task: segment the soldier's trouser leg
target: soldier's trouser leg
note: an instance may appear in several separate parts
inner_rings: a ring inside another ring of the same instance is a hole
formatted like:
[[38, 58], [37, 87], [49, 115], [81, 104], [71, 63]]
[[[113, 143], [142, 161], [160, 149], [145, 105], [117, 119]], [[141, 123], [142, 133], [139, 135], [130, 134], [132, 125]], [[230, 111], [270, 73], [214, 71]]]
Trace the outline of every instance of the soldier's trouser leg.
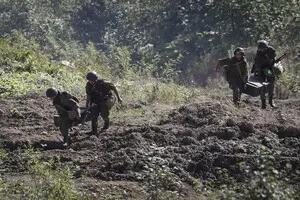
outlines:
[[267, 87], [263, 86], [265, 87], [262, 87], [260, 94], [260, 99], [262, 100], [266, 100], [266, 93]]
[[64, 142], [70, 143], [69, 130], [69, 129], [71, 126], [71, 120], [67, 119], [62, 119], [60, 127], [60, 130], [63, 137]]
[[102, 128], [104, 130], [109, 128], [109, 110], [107, 106], [106, 106], [104, 102], [99, 105], [100, 107], [100, 114], [104, 121], [104, 124]]
[[236, 82], [232, 82], [233, 97], [233, 101], [235, 105], [239, 105], [240, 100], [241, 96], [241, 87], [242, 87], [240, 83], [238, 83], [235, 81]]
[[264, 86], [261, 91], [260, 97], [261, 99], [261, 109], [266, 109], [266, 93], [265, 95], [266, 91], [265, 93], [266, 89]]
[[96, 134], [97, 133], [98, 121], [98, 117], [94, 117], [94, 119], [93, 117], [91, 121], [92, 125], [92, 134]]
[[92, 134], [97, 134], [98, 120], [99, 113], [100, 111], [99, 106], [95, 104], [95, 105], [90, 108], [91, 114], [91, 118], [92, 130]]
[[275, 107], [274, 101], [273, 100], [274, 96], [275, 84], [275, 78], [269, 78], [268, 82], [270, 83], [268, 86], [267, 90], [269, 99], [269, 103], [271, 107]]
[[239, 102], [239, 88], [237, 87], [235, 88], [233, 88], [233, 101], [236, 106]]
[[266, 92], [267, 88], [265, 85], [261, 90], [260, 96], [261, 102], [261, 109], [266, 109]]

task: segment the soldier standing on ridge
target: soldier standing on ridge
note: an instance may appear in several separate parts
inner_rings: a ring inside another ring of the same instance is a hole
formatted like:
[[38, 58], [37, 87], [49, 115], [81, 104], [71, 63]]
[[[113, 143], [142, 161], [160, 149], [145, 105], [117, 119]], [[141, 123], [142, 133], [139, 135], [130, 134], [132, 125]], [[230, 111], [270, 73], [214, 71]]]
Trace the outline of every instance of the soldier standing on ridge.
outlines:
[[230, 58], [219, 59], [218, 62], [217, 66], [215, 70], [218, 71], [220, 67], [224, 67], [226, 75], [226, 79], [229, 84], [229, 86], [233, 91], [233, 101], [236, 106], [239, 106], [241, 97], [241, 93], [242, 93], [245, 87], [245, 85], [248, 79], [247, 62], [244, 56], [244, 49], [239, 47], [234, 50], [234, 56]]
[[86, 101], [86, 107], [90, 107], [89, 110], [91, 111], [92, 121], [92, 130], [91, 134], [95, 134], [98, 138], [99, 134], [100, 133], [97, 133], [98, 122], [98, 118], [99, 114], [100, 114], [104, 121], [104, 126], [103, 126], [101, 131], [103, 131], [109, 128], [109, 112], [110, 108], [114, 105], [115, 99], [112, 93], [112, 91], [115, 93], [119, 103], [121, 104], [122, 100], [116, 88], [112, 83], [104, 81], [103, 79], [99, 79], [97, 73], [93, 71], [87, 73], [86, 78], [88, 81], [86, 85], [86, 92], [87, 96]]
[[275, 49], [268, 45], [267, 41], [263, 40], [259, 40], [261, 41], [258, 41], [258, 47], [257, 52], [255, 58], [255, 62], [252, 70], [250, 71], [256, 76], [263, 82], [268, 82], [269, 84], [268, 86], [263, 88], [261, 91], [261, 96], [260, 94], [261, 102], [261, 109], [266, 109], [266, 89], [268, 93], [269, 102], [270, 106], [274, 108], [275, 106], [273, 99], [274, 97], [275, 82], [276, 80], [275, 75], [273, 70], [276, 54]]
[[64, 145], [64, 146], [68, 146], [70, 143], [69, 128], [71, 128], [73, 122], [80, 119], [81, 115], [80, 114], [80, 109], [77, 98], [71, 95], [67, 92], [66, 91], [62, 92], [61, 92], [54, 88], [48, 88], [46, 91], [46, 96], [52, 100], [55, 107], [59, 115], [59, 123], [60, 131], [63, 137]]

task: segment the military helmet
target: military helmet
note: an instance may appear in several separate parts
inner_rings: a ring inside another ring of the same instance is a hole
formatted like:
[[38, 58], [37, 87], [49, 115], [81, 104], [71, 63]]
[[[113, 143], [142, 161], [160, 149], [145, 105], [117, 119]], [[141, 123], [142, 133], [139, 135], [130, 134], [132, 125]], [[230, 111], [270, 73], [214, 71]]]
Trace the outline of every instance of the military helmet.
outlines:
[[92, 72], [88, 72], [86, 76], [86, 79], [90, 81], [96, 81], [98, 78], [98, 76], [96, 72], [94, 71], [90, 71]]
[[258, 49], [263, 48], [267, 48], [268, 46], [268, 42], [264, 40], [259, 40], [258, 43]]
[[48, 88], [46, 91], [46, 96], [49, 97], [54, 97], [58, 94], [58, 90], [54, 88]]
[[240, 52], [244, 57], [244, 49], [240, 47], [237, 47], [234, 51], [234, 55], [238, 52]]

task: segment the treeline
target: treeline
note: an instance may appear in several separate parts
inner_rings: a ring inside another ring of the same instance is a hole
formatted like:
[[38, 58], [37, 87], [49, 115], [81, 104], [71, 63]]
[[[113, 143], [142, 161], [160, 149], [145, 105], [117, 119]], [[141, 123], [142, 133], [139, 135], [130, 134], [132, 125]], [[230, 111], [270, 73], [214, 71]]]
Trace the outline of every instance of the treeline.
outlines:
[[[143, 73], [150, 72], [152, 76], [183, 83], [194, 83], [204, 85], [212, 72], [212, 66], [216, 57], [226, 55], [228, 51], [236, 46], [249, 47], [255, 47], [257, 40], [264, 38], [276, 47], [287, 48], [296, 47], [300, 41], [300, 2], [296, 0], [286, 1], [282, 0], [272, 1], [250, 0], [142, 0], [17, 0], [1, 0], [0, 5], [0, 34], [2, 38], [10, 36], [13, 30], [19, 31], [27, 38], [36, 40], [40, 49], [54, 60], [68, 60], [72, 62], [80, 59], [81, 51], [85, 51], [91, 44], [108, 58], [107, 65], [116, 65], [115, 61], [109, 61], [109, 56], [122, 48], [129, 52], [122, 56], [128, 56], [126, 66]], [[122, 71], [124, 64], [117, 63]]]

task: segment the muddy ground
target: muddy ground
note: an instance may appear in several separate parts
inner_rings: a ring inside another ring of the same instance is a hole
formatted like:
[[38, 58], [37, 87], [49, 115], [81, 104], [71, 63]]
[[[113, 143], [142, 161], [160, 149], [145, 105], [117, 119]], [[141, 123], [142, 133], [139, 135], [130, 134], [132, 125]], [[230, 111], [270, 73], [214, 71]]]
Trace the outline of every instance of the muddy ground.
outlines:
[[300, 178], [296, 171], [300, 169], [300, 100], [288, 100], [276, 101], [278, 108], [274, 109], [269, 108], [263, 111], [259, 109], [259, 100], [255, 98], [244, 98], [240, 108], [233, 107], [230, 101], [212, 99], [207, 97], [200, 98], [197, 102], [182, 106], [172, 107], [157, 105], [146, 105], [142, 103], [125, 103], [112, 111], [111, 127], [98, 138], [87, 134], [91, 130], [90, 123], [75, 128], [71, 133], [73, 143], [63, 150], [60, 133], [53, 123], [54, 108], [45, 97], [38, 95], [32, 95], [26, 97], [0, 100], [0, 145], [12, 155], [1, 166], [2, 174], [8, 177], [24, 177], [28, 176], [28, 170], [20, 158], [13, 155], [30, 145], [41, 150], [44, 158], [57, 158], [65, 165], [71, 166], [74, 178], [78, 186], [94, 193], [99, 193], [106, 188], [106, 194], [121, 191], [121, 199], [137, 198], [132, 194], [142, 190], [143, 186], [150, 181], [155, 173], [162, 169], [168, 172], [172, 177], [167, 189], [179, 192], [183, 195], [192, 199], [196, 198], [193, 193], [192, 186], [195, 179], [199, 179], [204, 184], [218, 179], [220, 169], [227, 169], [230, 176], [239, 181], [246, 176], [238, 164], [245, 161], [250, 165], [255, 162], [258, 156], [257, 150], [264, 146], [275, 157], [277, 168], [282, 169], [289, 165], [289, 177], [293, 183], [300, 183]]

